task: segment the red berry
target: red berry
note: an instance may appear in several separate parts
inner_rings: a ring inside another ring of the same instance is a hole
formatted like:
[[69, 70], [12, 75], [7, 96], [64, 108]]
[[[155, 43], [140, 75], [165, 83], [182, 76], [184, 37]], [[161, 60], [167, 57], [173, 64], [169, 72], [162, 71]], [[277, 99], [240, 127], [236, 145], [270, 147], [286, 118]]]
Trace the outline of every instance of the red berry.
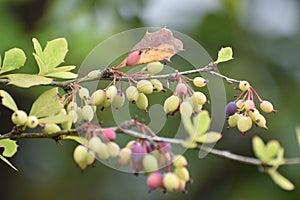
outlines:
[[127, 66], [132, 66], [137, 65], [141, 57], [141, 52], [133, 52], [131, 53], [127, 56], [126, 63]]
[[115, 131], [109, 128], [108, 128], [104, 130], [103, 131], [103, 135], [105, 140], [110, 141], [114, 141], [116, 139], [116, 135]]
[[162, 174], [158, 172], [153, 172], [155, 173], [150, 174], [147, 179], [147, 183], [148, 187], [152, 190], [154, 190], [162, 186], [163, 176]]

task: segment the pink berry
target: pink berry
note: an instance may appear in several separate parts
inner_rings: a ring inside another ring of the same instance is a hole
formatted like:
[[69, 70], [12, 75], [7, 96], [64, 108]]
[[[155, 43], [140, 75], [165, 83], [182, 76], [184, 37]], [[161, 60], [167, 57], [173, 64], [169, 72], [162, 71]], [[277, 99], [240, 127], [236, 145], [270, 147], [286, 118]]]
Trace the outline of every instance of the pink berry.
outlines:
[[155, 173], [150, 174], [147, 179], [147, 183], [148, 187], [152, 190], [154, 190], [161, 187], [162, 186], [163, 176], [162, 174], [158, 172], [153, 172]]
[[141, 52], [133, 52], [131, 53], [127, 56], [126, 63], [127, 66], [132, 66], [137, 65], [141, 57]]
[[103, 135], [105, 140], [110, 141], [114, 141], [116, 138], [116, 132], [113, 130], [109, 128], [108, 128], [104, 130], [103, 131]]

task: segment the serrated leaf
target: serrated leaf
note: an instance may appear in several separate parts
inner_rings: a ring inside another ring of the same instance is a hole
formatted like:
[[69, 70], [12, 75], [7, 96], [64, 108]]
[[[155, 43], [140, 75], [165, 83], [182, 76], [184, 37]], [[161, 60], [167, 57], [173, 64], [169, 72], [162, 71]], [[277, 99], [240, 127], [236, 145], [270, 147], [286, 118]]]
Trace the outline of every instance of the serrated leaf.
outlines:
[[259, 158], [262, 162], [266, 162], [268, 159], [266, 147], [263, 141], [260, 137], [256, 136], [254, 136], [253, 139], [252, 143], [253, 147], [253, 150], [257, 158]]
[[58, 89], [57, 87], [46, 91], [37, 98], [33, 104], [29, 115], [33, 115], [39, 118], [54, 116], [56, 114], [63, 108], [63, 104], [61, 98], [58, 93]]
[[6, 77], [9, 79], [9, 83], [7, 84], [12, 84], [18, 86], [18, 87], [27, 88], [37, 85], [50, 84], [53, 80], [53, 79], [42, 76], [31, 74], [10, 74], [5, 76]]
[[283, 189], [287, 190], [291, 191], [289, 190], [294, 190], [295, 187], [293, 183], [279, 173], [275, 170], [271, 170], [273, 169], [267, 171], [267, 172], [270, 176], [276, 185], [277, 184], [279, 186]]
[[1, 104], [6, 107], [14, 111], [17, 111], [18, 109], [18, 108], [13, 98], [12, 98], [10, 94], [3, 90], [0, 90], [0, 96]]
[[201, 137], [196, 137], [194, 140], [200, 143], [214, 143], [221, 139], [222, 138], [222, 134], [217, 132], [211, 131], [209, 132], [206, 133], [206, 134], [199, 136]]
[[44, 74], [46, 75], [44, 76], [56, 78], [69, 79], [73, 79], [78, 77], [78, 75], [74, 73], [70, 72], [56, 72], [52, 73]]
[[43, 51], [39, 42], [36, 38], [33, 38], [32, 40], [34, 48], [35, 51], [37, 56], [41, 58], [43, 57]]
[[5, 56], [4, 56], [2, 68], [0, 70], [0, 74], [10, 71], [18, 69], [24, 65], [26, 60], [26, 56], [22, 49], [17, 48], [13, 48], [5, 52]]
[[268, 142], [266, 148], [267, 157], [271, 158], [276, 156], [277, 155], [280, 148], [280, 146], [279, 142], [275, 140], [272, 140]]
[[88, 142], [88, 140], [82, 137], [78, 136], [73, 136], [67, 135], [69, 136], [62, 136], [62, 139], [65, 140], [73, 140], [81, 144], [82, 144], [86, 145]]
[[17, 151], [18, 146], [16, 142], [16, 141], [9, 139], [1, 139], [0, 142], [0, 147], [3, 147], [4, 149], [3, 153], [2, 154], [3, 156], [8, 157], [12, 157]]
[[296, 134], [299, 148], [300, 146], [300, 126], [297, 126], [296, 129]]
[[216, 63], [225, 62], [230, 60], [233, 59], [233, 52], [231, 47], [224, 47], [226, 48], [221, 48], [218, 53], [218, 57], [216, 61], [214, 62]]
[[68, 46], [67, 42], [65, 38], [58, 38], [47, 42], [46, 46], [43, 52], [43, 56], [42, 59], [46, 65], [47, 71], [50, 71], [56, 67], [63, 62], [64, 62], [64, 59], [68, 51]]
[[16, 171], [18, 171], [16, 167], [15, 167], [4, 157], [0, 155], [0, 159], [1, 159], [12, 168]]
[[183, 147], [192, 149], [197, 147], [197, 143], [190, 138], [189, 138], [185, 140], [182, 144]]
[[205, 134], [209, 128], [210, 126], [211, 119], [210, 119], [208, 111], [204, 110], [202, 111], [193, 117], [193, 122], [195, 129], [196, 133], [196, 137], [200, 137], [200, 136]]
[[74, 119], [73, 115], [72, 115], [61, 114], [57, 115], [49, 117], [39, 119], [39, 123], [42, 124], [59, 124], [64, 123], [70, 121], [72, 121]]

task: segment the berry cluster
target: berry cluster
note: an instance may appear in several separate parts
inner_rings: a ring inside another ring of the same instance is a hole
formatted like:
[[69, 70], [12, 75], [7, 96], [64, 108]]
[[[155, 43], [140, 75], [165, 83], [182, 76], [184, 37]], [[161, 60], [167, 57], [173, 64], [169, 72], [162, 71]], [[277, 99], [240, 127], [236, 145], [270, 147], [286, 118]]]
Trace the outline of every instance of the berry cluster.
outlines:
[[[77, 130], [81, 133], [85, 135], [86, 140], [75, 148], [73, 155], [75, 161], [82, 171], [90, 165], [94, 165], [96, 159], [104, 160], [108, 160], [111, 162], [115, 162], [115, 166], [123, 167], [130, 166], [135, 174], [143, 173], [148, 176], [147, 180], [147, 184], [150, 190], [151, 191], [160, 188], [164, 191], [179, 191], [184, 192], [186, 183], [191, 181], [188, 169], [187, 168], [187, 161], [185, 157], [181, 155], [174, 155], [170, 143], [162, 142], [155, 142], [142, 139], [133, 140], [129, 141], [125, 147], [121, 148], [119, 146], [115, 141], [116, 135], [115, 131], [109, 128], [103, 128], [90, 124], [84, 124]], [[142, 130], [149, 129], [148, 127], [136, 121], [136, 126]]]
[[19, 127], [26, 128], [24, 127], [32, 128], [36, 128], [39, 123], [39, 121], [37, 117], [33, 115], [29, 116], [28, 116], [26, 112], [22, 110], [17, 110], [11, 115], [11, 119], [14, 124]]
[[247, 81], [239, 81], [239, 88], [242, 92], [234, 101], [230, 102], [226, 105], [225, 112], [228, 121], [229, 127], [233, 127], [237, 126], [238, 130], [244, 135], [248, 131], [249, 131], [254, 123], [257, 126], [262, 128], [267, 129], [266, 120], [265, 118], [255, 106], [254, 97], [254, 93], [260, 103], [259, 107], [263, 112], [268, 113], [272, 112], [275, 113], [276, 111], [273, 107], [272, 103], [266, 100], [261, 99], [257, 92], [250, 85]]
[[[179, 76], [177, 78], [177, 85], [175, 90], [173, 94], [164, 101], [164, 112], [165, 112], [167, 116], [172, 115], [178, 111], [179, 111], [180, 107], [184, 104], [183, 108], [185, 112], [190, 113], [190, 116], [193, 112], [197, 112], [201, 111], [203, 105], [208, 102], [205, 94], [199, 91], [195, 91], [190, 87], [188, 83], [183, 80], [183, 78], [188, 78]], [[193, 79], [193, 84], [197, 87], [203, 87], [207, 84], [207, 80], [201, 77], [197, 77]]]

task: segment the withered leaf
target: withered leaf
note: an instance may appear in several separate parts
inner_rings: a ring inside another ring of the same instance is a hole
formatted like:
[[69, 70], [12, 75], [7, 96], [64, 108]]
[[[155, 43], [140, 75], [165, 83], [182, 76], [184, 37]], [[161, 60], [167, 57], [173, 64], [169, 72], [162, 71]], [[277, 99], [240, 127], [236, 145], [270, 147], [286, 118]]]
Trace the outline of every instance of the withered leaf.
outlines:
[[[173, 34], [170, 30], [166, 28], [163, 28], [159, 30], [151, 33], [147, 31], [141, 41], [134, 46], [130, 52], [129, 55], [136, 54], [140, 55], [140, 57], [134, 65], [150, 63], [151, 62], [166, 60], [169, 61], [172, 56], [178, 52], [183, 50], [183, 45], [182, 41], [174, 37]], [[128, 55], [118, 66], [113, 69], [118, 69], [122, 67], [127, 66], [127, 61]]]

